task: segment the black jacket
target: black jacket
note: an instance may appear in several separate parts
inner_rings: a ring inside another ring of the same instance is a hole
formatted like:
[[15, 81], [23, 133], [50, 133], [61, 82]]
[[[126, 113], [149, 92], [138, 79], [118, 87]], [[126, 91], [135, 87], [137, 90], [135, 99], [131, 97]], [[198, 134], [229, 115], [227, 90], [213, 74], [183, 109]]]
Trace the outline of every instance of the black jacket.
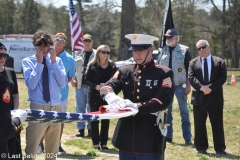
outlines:
[[174, 94], [173, 73], [169, 68], [159, 65], [155, 64], [153, 60], [145, 65], [138, 65], [134, 64], [122, 66], [115, 74], [113, 78], [105, 84], [111, 86], [116, 94], [122, 90], [124, 99], [128, 99], [135, 103], [138, 103], [139, 107], [139, 112], [134, 116], [119, 119], [112, 141], [113, 145], [121, 150], [131, 153], [159, 153], [162, 139], [160, 131], [156, 124], [156, 115], [149, 114], [166, 109], [172, 100]]
[[[88, 96], [89, 100], [89, 104], [91, 109], [91, 111], [98, 111], [101, 104], [102, 105], [108, 104], [104, 101], [103, 101], [98, 90], [95, 89], [96, 86], [100, 84], [100, 83], [99, 79], [101, 75], [100, 74], [98, 70], [99, 67], [97, 63], [93, 63], [91, 64], [90, 64], [88, 69], [86, 73], [85, 80], [86, 82], [89, 86], [90, 87]], [[109, 60], [109, 64], [107, 68], [109, 75], [109, 79], [113, 76], [116, 71], [116, 66], [114, 62], [110, 61]]]

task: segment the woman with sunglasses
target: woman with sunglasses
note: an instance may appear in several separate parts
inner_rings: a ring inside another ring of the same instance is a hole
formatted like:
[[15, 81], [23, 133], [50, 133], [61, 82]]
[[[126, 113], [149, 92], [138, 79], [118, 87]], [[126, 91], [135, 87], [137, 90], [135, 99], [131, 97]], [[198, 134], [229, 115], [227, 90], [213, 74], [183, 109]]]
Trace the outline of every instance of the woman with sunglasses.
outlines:
[[[0, 75], [2, 75], [6, 77], [8, 79], [10, 87], [10, 100], [11, 98], [10, 105], [10, 110], [17, 109], [18, 109], [19, 105], [19, 100], [18, 85], [15, 72], [12, 68], [4, 67], [4, 65], [8, 57], [7, 50], [5, 46], [0, 42]], [[8, 140], [7, 143], [10, 157], [12, 155], [20, 155], [19, 158], [15, 158], [18, 159], [22, 159], [21, 144], [20, 134], [17, 134], [16, 136]]]
[[[90, 86], [89, 95], [89, 103], [91, 111], [91, 112], [98, 111], [99, 111], [99, 107], [102, 105], [106, 105], [108, 104], [104, 101], [103, 101], [101, 96], [100, 95], [99, 91], [105, 82], [106, 82], [113, 76], [116, 71], [116, 68], [115, 63], [110, 60], [110, 48], [106, 45], [100, 45], [97, 49], [96, 53], [93, 59], [88, 63], [88, 67], [86, 73], [86, 81], [89, 86]], [[92, 141], [93, 144], [95, 149], [99, 149], [106, 150], [109, 148], [107, 147], [108, 133], [110, 120], [101, 120], [101, 129], [99, 134], [99, 121], [91, 121]]]

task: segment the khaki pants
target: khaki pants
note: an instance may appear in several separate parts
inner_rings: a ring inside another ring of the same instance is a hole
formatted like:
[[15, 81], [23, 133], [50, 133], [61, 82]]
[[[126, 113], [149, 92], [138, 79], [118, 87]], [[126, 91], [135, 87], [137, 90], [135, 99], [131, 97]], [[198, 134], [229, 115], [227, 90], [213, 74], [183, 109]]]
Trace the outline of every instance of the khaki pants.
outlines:
[[[27, 124], [26, 131], [26, 146], [25, 150], [26, 154], [26, 158], [24, 159], [31, 160], [39, 157], [36, 156], [38, 147], [41, 139], [44, 135], [45, 143], [45, 159], [50, 160], [54, 160], [57, 158], [58, 148], [59, 150], [60, 136], [60, 131], [61, 123], [44, 123], [30, 122]], [[60, 112], [61, 110], [60, 106], [59, 105], [53, 106], [41, 106], [30, 103], [30, 109], [38, 109], [52, 111], [56, 111]]]

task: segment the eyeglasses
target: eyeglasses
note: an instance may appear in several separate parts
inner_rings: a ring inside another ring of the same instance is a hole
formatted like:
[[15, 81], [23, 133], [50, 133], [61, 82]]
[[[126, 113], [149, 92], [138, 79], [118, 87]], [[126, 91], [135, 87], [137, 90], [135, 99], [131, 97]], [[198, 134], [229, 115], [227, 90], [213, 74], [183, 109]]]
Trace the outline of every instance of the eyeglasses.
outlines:
[[5, 46], [0, 46], [0, 50], [4, 49], [5, 50], [6, 50]]
[[175, 36], [166, 36], [166, 39], [171, 39]]
[[110, 52], [108, 51], [101, 51], [102, 54], [108, 54], [109, 56]]
[[5, 59], [8, 58], [8, 54], [4, 53], [0, 53], [0, 59], [3, 58]]
[[89, 43], [93, 40], [87, 39], [83, 40], [83, 42], [85, 42]]
[[62, 43], [66, 42], [66, 40], [58, 38], [55, 38], [55, 40]]
[[196, 49], [199, 51], [204, 49], [209, 45], [204, 45], [206, 46], [203, 46], [199, 48]]

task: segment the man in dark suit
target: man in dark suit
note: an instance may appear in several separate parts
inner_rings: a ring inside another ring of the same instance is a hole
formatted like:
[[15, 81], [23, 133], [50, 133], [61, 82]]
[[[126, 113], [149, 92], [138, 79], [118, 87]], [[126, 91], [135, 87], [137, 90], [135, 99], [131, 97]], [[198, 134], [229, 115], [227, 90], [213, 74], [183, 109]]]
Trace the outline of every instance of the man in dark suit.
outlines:
[[222, 86], [226, 80], [226, 68], [224, 60], [220, 58], [213, 56], [210, 52], [210, 46], [207, 40], [199, 40], [196, 45], [198, 50], [199, 56], [194, 59], [190, 61], [188, 73], [188, 77], [191, 84], [193, 88], [192, 94], [192, 98], [191, 102], [193, 105], [194, 118], [195, 136], [194, 143], [198, 153], [207, 154], [208, 142], [206, 124], [207, 115], [208, 115], [211, 123], [213, 135], [214, 148], [217, 154], [226, 154], [225, 149], [226, 148], [225, 144], [223, 124], [223, 90]]

